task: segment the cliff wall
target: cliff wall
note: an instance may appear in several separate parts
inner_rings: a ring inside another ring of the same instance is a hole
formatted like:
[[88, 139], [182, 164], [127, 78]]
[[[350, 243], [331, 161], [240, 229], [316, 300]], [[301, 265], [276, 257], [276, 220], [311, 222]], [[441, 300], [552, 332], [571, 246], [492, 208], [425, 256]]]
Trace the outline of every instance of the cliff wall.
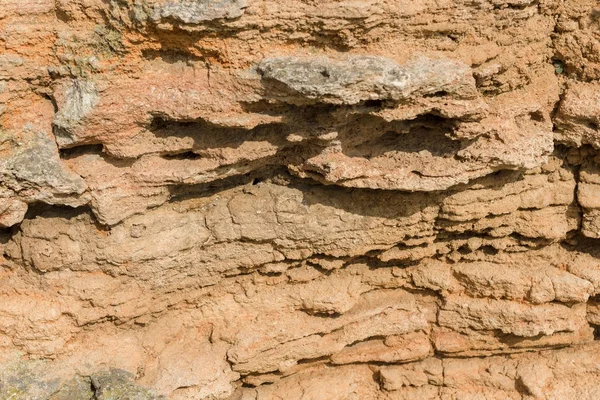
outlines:
[[0, 0], [0, 399], [78, 400], [157, 399], [600, 399], [600, 291], [600, 5], [591, 0]]

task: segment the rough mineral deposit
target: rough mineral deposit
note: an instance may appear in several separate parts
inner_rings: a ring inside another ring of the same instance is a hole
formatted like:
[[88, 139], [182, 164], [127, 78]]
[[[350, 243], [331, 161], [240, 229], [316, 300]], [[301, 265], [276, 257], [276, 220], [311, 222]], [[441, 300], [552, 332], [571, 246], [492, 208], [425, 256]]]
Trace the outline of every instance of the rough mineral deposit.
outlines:
[[600, 3], [591, 0], [0, 0], [0, 400], [267, 400], [387, 400], [600, 399], [600, 265]]

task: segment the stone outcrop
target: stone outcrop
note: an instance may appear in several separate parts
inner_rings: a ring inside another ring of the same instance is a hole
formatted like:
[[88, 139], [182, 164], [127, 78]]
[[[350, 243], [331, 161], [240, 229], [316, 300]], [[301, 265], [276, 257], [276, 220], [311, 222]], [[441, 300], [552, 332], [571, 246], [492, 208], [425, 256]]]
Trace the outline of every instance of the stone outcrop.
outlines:
[[600, 363], [597, 340], [600, 335], [600, 130], [599, 8], [595, 1], [521, 0], [439, 1], [183, 0], [3, 0], [0, 13], [0, 400], [143, 399], [597, 399], [600, 395]]

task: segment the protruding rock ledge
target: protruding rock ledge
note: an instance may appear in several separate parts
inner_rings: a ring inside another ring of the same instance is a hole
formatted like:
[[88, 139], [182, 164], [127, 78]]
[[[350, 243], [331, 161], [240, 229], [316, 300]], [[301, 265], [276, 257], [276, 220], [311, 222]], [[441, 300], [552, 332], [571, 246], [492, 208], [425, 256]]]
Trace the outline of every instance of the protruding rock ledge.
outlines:
[[238, 18], [243, 15], [247, 4], [247, 0], [169, 0], [161, 4], [156, 4], [154, 10], [152, 17], [153, 21], [158, 22], [172, 20], [188, 24], [198, 24], [219, 19], [231, 19]]
[[401, 66], [387, 57], [366, 56], [350, 56], [344, 60], [334, 60], [323, 57], [319, 58], [279, 57], [268, 58], [260, 62], [258, 70], [267, 82], [272, 81], [280, 83], [288, 91], [280, 90], [274, 85], [268, 93], [269, 97], [294, 104], [324, 103], [353, 105], [368, 101], [384, 101], [401, 102], [418, 97], [446, 97], [462, 99], [473, 99], [478, 97], [471, 69], [461, 62], [448, 59], [432, 59], [424, 57], [414, 58]]

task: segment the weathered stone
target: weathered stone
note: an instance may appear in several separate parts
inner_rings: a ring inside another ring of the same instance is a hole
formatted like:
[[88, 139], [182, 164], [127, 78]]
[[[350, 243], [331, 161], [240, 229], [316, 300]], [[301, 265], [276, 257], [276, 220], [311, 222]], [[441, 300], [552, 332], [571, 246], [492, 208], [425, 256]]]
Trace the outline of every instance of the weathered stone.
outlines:
[[580, 146], [588, 144], [600, 149], [600, 144], [598, 131], [600, 122], [600, 111], [598, 93], [598, 86], [590, 83], [572, 83], [568, 88], [558, 110], [557, 121], [558, 130], [555, 134], [556, 139], [563, 143], [576, 146]]
[[594, 339], [593, 330], [590, 326], [582, 325], [580, 329], [574, 332], [558, 332], [553, 334], [527, 338], [510, 334], [506, 335], [497, 331], [464, 329], [460, 332], [447, 328], [435, 328], [432, 332], [435, 350], [448, 357], [480, 357], [493, 355], [518, 353], [535, 349], [553, 348], [591, 343]]
[[66, 383], [55, 393], [48, 400], [61, 400], [82, 399], [86, 399], [86, 400], [94, 398], [95, 393], [92, 387], [91, 378], [76, 377], [70, 381]]
[[242, 16], [247, 5], [247, 0], [180, 0], [176, 1], [168, 1], [163, 4], [155, 6], [153, 18], [156, 22], [170, 19], [189, 24], [197, 24], [218, 19], [232, 19]]
[[[243, 330], [236, 335], [235, 344], [228, 353], [228, 358], [234, 365], [233, 369], [243, 373], [250, 371], [266, 372], [286, 369], [295, 365], [299, 360], [317, 358], [336, 353], [348, 345], [375, 336], [399, 335], [427, 328], [426, 315], [422, 312], [406, 312], [411, 308], [409, 304], [414, 304], [415, 299], [407, 293], [393, 293], [383, 291], [364, 296], [361, 302], [341, 317], [324, 325], [319, 321], [319, 317], [308, 316], [299, 314], [286, 316], [291, 321], [286, 321], [281, 313], [260, 316], [262, 329], [251, 332]], [[285, 327], [293, 324], [292, 320], [301, 325], [301, 330], [291, 332]], [[280, 333], [273, 338], [271, 332], [279, 325]], [[391, 359], [402, 356], [390, 354]], [[429, 352], [429, 345], [426, 344], [425, 352]], [[346, 355], [353, 350], [346, 350]], [[339, 360], [344, 360], [344, 353]]]
[[25, 215], [28, 203], [40, 202], [57, 205], [82, 206], [90, 200], [86, 192], [87, 186], [83, 179], [65, 166], [60, 159], [56, 145], [49, 134], [39, 131], [33, 126], [26, 125], [22, 132], [12, 131], [0, 131], [0, 148], [5, 156], [0, 161], [0, 226], [9, 227], [21, 222]]
[[[335, 368], [324, 367], [294, 375], [289, 379], [282, 380], [273, 385], [265, 385], [253, 390], [256, 394], [254, 398], [258, 400], [269, 399], [284, 393], [288, 399], [316, 398], [331, 399], [344, 399], [377, 398], [377, 384], [372, 378], [372, 372], [367, 366], [343, 367]], [[329, 384], [325, 386], [321, 385], [325, 379]]]
[[54, 125], [58, 128], [56, 131], [56, 140], [60, 148], [74, 144], [74, 140], [69, 134], [70, 129], [80, 123], [86, 115], [90, 113], [100, 100], [98, 92], [93, 81], [79, 79], [75, 79], [65, 83], [62, 89], [62, 93], [58, 92], [55, 96], [61, 107], [54, 120]]
[[95, 391], [94, 398], [100, 400], [153, 400], [166, 399], [161, 396], [156, 396], [149, 390], [136, 385], [133, 381], [135, 376], [125, 371], [113, 369], [105, 373], [100, 373], [92, 376], [91, 381]]
[[136, 399], [170, 398], [175, 400], [340, 399], [600, 399], [598, 330], [600, 326], [600, 159], [598, 81], [600, 77], [598, 6], [594, 0], [365, 1], [263, 0], [3, 0], [0, 11], [0, 398], [19, 400]]
[[[13, 197], [7, 197], [9, 198], [0, 198], [0, 227], [10, 227], [19, 223], [23, 220], [28, 208], [27, 203]], [[10, 191], [8, 194], [10, 196]]]
[[525, 337], [533, 337], [541, 334], [550, 335], [556, 332], [568, 331], [576, 331], [585, 325], [585, 304], [578, 304], [571, 307], [560, 304], [546, 304], [534, 306], [499, 300], [481, 299], [474, 299], [463, 296], [452, 295], [446, 298], [439, 315], [439, 324], [459, 331], [469, 328], [477, 330], [500, 330], [504, 333]]
[[[56, 146], [48, 134], [32, 129], [27, 129], [21, 133], [9, 133], [4, 135], [2, 145], [11, 153], [9, 157], [0, 161], [0, 171], [3, 186], [18, 193], [20, 197], [29, 201], [41, 201], [53, 204], [61, 204], [78, 205], [83, 202], [77, 198], [86, 190], [85, 182], [77, 175], [65, 167], [60, 160]], [[68, 201], [68, 196], [72, 196], [74, 200]]]
[[306, 101], [339, 104], [355, 104], [367, 101], [405, 101], [413, 97], [440, 94], [470, 99], [477, 97], [474, 80], [470, 69], [465, 65], [452, 60], [419, 58], [408, 62], [401, 66], [392, 60], [381, 57], [369, 56], [352, 56], [342, 61], [331, 60], [326, 58], [304, 59], [293, 57], [270, 58], [264, 60], [258, 65], [258, 69], [264, 79], [278, 82], [286, 86], [291, 92], [281, 99], [292, 103]]
[[443, 374], [444, 368], [440, 359], [433, 358], [429, 358], [424, 361], [406, 364], [405, 365], [384, 367], [379, 370], [380, 378], [382, 384], [385, 389], [389, 391], [401, 390], [407, 387], [420, 387], [428, 385], [442, 386], [444, 381]]
[[406, 335], [394, 336], [389, 336], [384, 340], [369, 340], [352, 345], [345, 348], [340, 352], [333, 355], [331, 359], [334, 364], [346, 364], [363, 362], [384, 362], [389, 363], [408, 362], [426, 358], [432, 353], [432, 348], [428, 336], [424, 333], [411, 333]]
[[25, 400], [26, 399], [46, 399], [60, 387], [60, 379], [45, 378], [40, 375], [41, 370], [48, 365], [42, 362], [31, 362], [23, 361], [10, 357], [6, 358], [7, 354], [3, 357], [2, 369], [0, 367], [0, 398], [5, 399]]

